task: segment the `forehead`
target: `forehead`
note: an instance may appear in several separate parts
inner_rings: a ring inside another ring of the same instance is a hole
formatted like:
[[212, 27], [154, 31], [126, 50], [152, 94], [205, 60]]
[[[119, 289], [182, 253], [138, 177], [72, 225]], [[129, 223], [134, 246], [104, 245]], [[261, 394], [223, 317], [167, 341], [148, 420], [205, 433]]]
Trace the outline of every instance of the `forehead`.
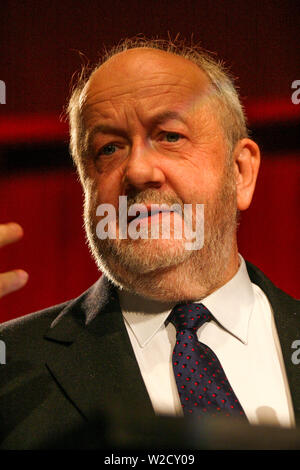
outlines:
[[169, 104], [192, 102], [202, 98], [210, 87], [210, 82], [206, 74], [195, 64], [186, 58], [158, 50], [141, 48], [124, 51], [115, 55], [97, 69], [91, 76], [82, 93], [81, 100], [82, 113], [92, 111], [93, 107], [113, 107], [126, 103], [141, 105], [142, 108], [147, 107], [159, 106], [162, 99]]

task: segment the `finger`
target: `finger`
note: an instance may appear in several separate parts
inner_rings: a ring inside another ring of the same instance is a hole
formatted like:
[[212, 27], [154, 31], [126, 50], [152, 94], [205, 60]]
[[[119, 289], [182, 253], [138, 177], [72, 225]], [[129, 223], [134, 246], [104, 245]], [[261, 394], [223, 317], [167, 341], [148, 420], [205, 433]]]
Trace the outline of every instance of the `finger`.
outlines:
[[29, 277], [27, 273], [21, 269], [17, 269], [12, 271], [0, 274], [0, 298], [23, 287], [27, 282]]
[[0, 225], [0, 247], [7, 245], [7, 244], [15, 242], [19, 240], [23, 235], [23, 230], [21, 226], [19, 224], [12, 222], [13, 223], [1, 224]]

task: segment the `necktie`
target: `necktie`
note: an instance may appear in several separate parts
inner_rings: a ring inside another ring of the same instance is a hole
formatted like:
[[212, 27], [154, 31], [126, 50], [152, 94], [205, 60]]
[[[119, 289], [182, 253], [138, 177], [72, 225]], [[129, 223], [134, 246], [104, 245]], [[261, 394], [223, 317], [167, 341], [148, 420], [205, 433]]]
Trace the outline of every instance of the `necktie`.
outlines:
[[246, 418], [244, 411], [232, 389], [223, 369], [217, 357], [209, 347], [198, 341], [196, 333], [199, 327], [213, 318], [208, 309], [202, 304], [192, 304], [177, 305], [172, 311], [169, 317], [176, 329], [176, 342], [173, 353], [173, 368], [184, 415], [199, 416], [209, 415], [216, 416], [223, 415], [228, 416], [232, 415]]

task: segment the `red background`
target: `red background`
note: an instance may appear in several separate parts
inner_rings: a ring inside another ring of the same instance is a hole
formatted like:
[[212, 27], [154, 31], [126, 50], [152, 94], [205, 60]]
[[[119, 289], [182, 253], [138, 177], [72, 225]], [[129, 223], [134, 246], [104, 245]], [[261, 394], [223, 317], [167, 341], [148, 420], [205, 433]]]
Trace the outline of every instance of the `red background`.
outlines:
[[[0, 322], [68, 299], [79, 294], [98, 278], [98, 273], [87, 248], [82, 227], [82, 194], [74, 170], [69, 166], [53, 169], [41, 150], [40, 163], [24, 170], [28, 162], [19, 161], [23, 144], [28, 158], [28, 148], [34, 149], [37, 143], [51, 144], [55, 153], [55, 143], [67, 142], [66, 126], [58, 120], [69, 92], [69, 83], [73, 73], [81, 66], [78, 49], [91, 60], [96, 60], [103, 45], [109, 46], [126, 37], [141, 33], [147, 36], [174, 37], [179, 31], [182, 37], [190, 38], [192, 33], [196, 42], [200, 41], [206, 49], [218, 52], [218, 56], [232, 66], [232, 72], [237, 76], [243, 101], [248, 111], [250, 126], [260, 126], [263, 159], [253, 204], [242, 216], [239, 232], [239, 247], [243, 256], [256, 264], [280, 287], [292, 295], [299, 297], [299, 217], [299, 167], [300, 145], [294, 142], [291, 150], [289, 128], [299, 124], [300, 106], [291, 104], [292, 82], [300, 78], [299, 34], [300, 30], [300, 3], [296, 1], [182, 1], [178, 0], [120, 1], [24, 1], [8, 0], [1, 6], [0, 55], [0, 79], [6, 81], [7, 103], [0, 106], [0, 221], [5, 222], [15, 220], [24, 227], [25, 235], [23, 241], [0, 250], [1, 271], [21, 266], [30, 273], [30, 281], [25, 288], [0, 300]], [[285, 126], [286, 133], [274, 131], [274, 140], [280, 137], [280, 148], [264, 148], [265, 136], [273, 123]], [[18, 160], [9, 162], [10, 170], [1, 158], [8, 147], [13, 161], [18, 142]]]

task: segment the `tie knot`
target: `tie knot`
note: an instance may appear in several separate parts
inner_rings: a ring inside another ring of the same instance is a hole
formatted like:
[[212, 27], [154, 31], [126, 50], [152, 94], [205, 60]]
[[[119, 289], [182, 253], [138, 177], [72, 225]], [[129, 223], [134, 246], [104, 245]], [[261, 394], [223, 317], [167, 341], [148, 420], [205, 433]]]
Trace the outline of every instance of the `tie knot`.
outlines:
[[196, 331], [203, 324], [211, 320], [212, 316], [210, 312], [203, 304], [199, 303], [192, 303], [188, 304], [180, 304], [175, 306], [170, 314], [169, 319], [175, 327], [177, 331], [187, 330], [192, 330]]

